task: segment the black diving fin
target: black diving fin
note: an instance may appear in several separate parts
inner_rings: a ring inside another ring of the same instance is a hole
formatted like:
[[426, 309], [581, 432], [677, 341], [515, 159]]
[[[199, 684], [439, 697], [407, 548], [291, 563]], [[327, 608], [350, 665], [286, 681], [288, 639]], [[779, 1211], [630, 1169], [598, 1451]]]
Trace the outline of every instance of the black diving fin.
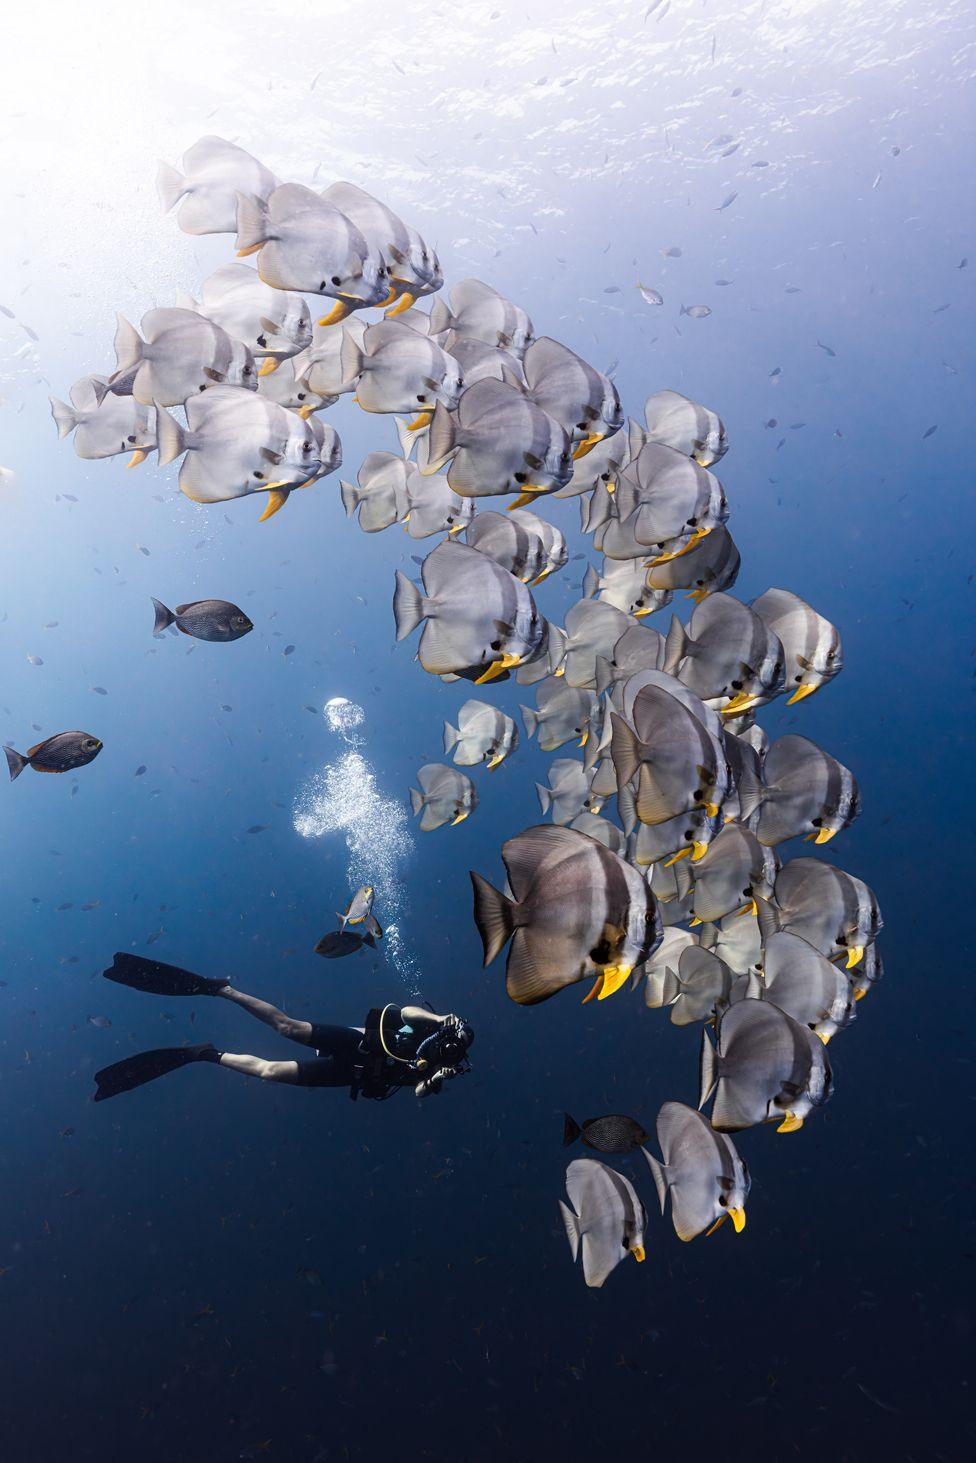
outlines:
[[215, 995], [229, 983], [225, 980], [205, 977], [179, 967], [125, 952], [115, 953], [112, 967], [103, 972], [105, 977], [115, 982], [143, 992], [167, 996]]
[[138, 1053], [102, 1069], [94, 1075], [97, 1088], [93, 1100], [98, 1102], [134, 1089], [194, 1061], [219, 1059], [219, 1054], [211, 1042], [199, 1045], [175, 1048], [154, 1049]]

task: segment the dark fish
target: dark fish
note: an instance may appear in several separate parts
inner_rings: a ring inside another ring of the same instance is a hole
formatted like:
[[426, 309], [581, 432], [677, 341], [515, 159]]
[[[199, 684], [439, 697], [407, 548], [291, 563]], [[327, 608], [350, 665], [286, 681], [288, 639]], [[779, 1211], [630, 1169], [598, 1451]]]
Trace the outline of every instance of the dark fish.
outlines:
[[205, 600], [178, 605], [175, 613], [153, 597], [155, 611], [154, 636], [159, 637], [170, 626], [175, 624], [178, 630], [193, 638], [210, 642], [234, 641], [249, 633], [254, 627], [248, 616], [233, 603], [217, 599]]
[[12, 782], [28, 765], [38, 772], [53, 773], [63, 773], [87, 765], [98, 755], [103, 745], [101, 741], [86, 732], [75, 730], [57, 734], [29, 748], [26, 754], [21, 754], [8, 746], [4, 747]]
[[569, 1146], [579, 1138], [588, 1146], [603, 1153], [612, 1154], [626, 1154], [634, 1151], [647, 1141], [649, 1136], [640, 1124], [630, 1116], [615, 1114], [587, 1119], [580, 1126], [568, 1113], [564, 1113], [564, 1127], [563, 1146]]
[[347, 929], [328, 933], [321, 938], [314, 948], [314, 952], [326, 958], [340, 958], [359, 951], [364, 945], [374, 946], [375, 942], [372, 933], [361, 934]]

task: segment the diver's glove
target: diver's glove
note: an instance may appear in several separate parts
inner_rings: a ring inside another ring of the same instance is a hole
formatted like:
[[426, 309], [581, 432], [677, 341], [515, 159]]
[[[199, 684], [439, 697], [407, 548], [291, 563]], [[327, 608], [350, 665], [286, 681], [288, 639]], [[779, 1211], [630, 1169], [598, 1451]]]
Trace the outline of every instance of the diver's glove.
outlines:
[[451, 1080], [458, 1075], [457, 1069], [452, 1067], [440, 1067], [430, 1076], [420, 1081], [415, 1087], [415, 1096], [421, 1098], [441, 1091], [444, 1080]]

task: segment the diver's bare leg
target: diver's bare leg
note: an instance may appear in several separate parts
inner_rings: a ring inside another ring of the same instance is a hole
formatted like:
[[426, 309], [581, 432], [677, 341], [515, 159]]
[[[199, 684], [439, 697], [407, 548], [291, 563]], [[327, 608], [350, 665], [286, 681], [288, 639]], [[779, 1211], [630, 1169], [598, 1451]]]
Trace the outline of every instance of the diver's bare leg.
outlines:
[[[313, 1023], [293, 1018], [271, 1004], [251, 995], [237, 990], [228, 984], [215, 994], [236, 1004], [264, 1024], [270, 1026], [285, 1038], [305, 1046], [313, 1046]], [[261, 1061], [257, 1058], [234, 1058], [238, 1060]], [[286, 1062], [271, 1065], [288, 1065]], [[272, 1080], [295, 1080], [278, 1078]]]
[[257, 1077], [264, 1080], [295, 1085], [298, 1078], [299, 1063], [295, 1061], [274, 1061], [251, 1055], [220, 1052], [219, 1065], [247, 1076]]

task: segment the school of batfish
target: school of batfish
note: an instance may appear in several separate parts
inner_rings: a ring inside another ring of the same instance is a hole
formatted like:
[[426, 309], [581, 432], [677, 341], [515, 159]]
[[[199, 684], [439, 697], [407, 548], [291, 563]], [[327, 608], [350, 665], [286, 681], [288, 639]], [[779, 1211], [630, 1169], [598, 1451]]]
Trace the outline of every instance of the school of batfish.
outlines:
[[[642, 1147], [649, 1134], [623, 1114], [566, 1123], [566, 1136], [605, 1154], [643, 1151], [660, 1203], [683, 1241], [713, 1230], [728, 1218], [742, 1230], [751, 1177], [729, 1134], [766, 1122], [795, 1132], [833, 1091], [827, 1045], [881, 975], [879, 905], [865, 882], [815, 857], [780, 858], [779, 846], [799, 837], [823, 846], [856, 819], [861, 804], [854, 774], [810, 739], [790, 733], [770, 743], [755, 714], [778, 696], [797, 706], [842, 670], [841, 636], [828, 620], [788, 589], [771, 588], [747, 605], [730, 594], [740, 567], [725, 490], [713, 470], [729, 446], [716, 413], [669, 389], [647, 396], [643, 425], [625, 419], [614, 382], [555, 339], [537, 335], [527, 312], [478, 279], [460, 281], [426, 313], [417, 304], [444, 284], [436, 252], [389, 208], [349, 181], [319, 191], [280, 180], [236, 144], [206, 136], [157, 177], [161, 201], [188, 234], [236, 233], [238, 261], [220, 266], [193, 297], [146, 313], [139, 331], [119, 317], [114, 372], [84, 377], [51, 411], [84, 459], [130, 453], [133, 467], [156, 450], [160, 467], [180, 459], [179, 488], [197, 504], [265, 494], [263, 521], [342, 464], [340, 438], [317, 415], [348, 393], [366, 411], [395, 416], [399, 452], [372, 451], [340, 494], [367, 534], [401, 523], [414, 539], [444, 535], [423, 562], [419, 587], [398, 571], [393, 605], [398, 641], [421, 627], [417, 659], [429, 674], [482, 687], [510, 677], [534, 689], [535, 707], [523, 707], [525, 731], [547, 753], [574, 744], [579, 755], [556, 758], [538, 799], [550, 817], [504, 842], [505, 890], [473, 872], [474, 914], [488, 965], [507, 947], [506, 992], [516, 1004], [537, 1004], [582, 981], [600, 1003], [628, 984], [679, 1026], [703, 1023], [699, 1110], [665, 1101], [655, 1122], [660, 1159]], [[647, 1213], [630, 1179], [587, 1156], [569, 1163], [562, 1215], [574, 1260], [581, 1254], [586, 1285], [599, 1286], [628, 1253], [643, 1260]], [[520, 744], [514, 720], [487, 700], [470, 699], [443, 734], [453, 764], [422, 766], [410, 799], [424, 832], [461, 822], [478, 807], [468, 767], [497, 768]], [[533, 591], [569, 559], [565, 535], [535, 512], [542, 499], [579, 499], [582, 527], [601, 556], [560, 627], [539, 611]], [[171, 626], [207, 641], [237, 640], [253, 627], [237, 606], [215, 600], [156, 610], [156, 634]], [[65, 732], [21, 754], [6, 749], [10, 771], [64, 772], [93, 760], [102, 744], [85, 732]], [[695, 603], [690, 619], [658, 632], [646, 622], [682, 591]], [[329, 954], [360, 948], [345, 916]], [[475, 500], [515, 494], [504, 511], [476, 512]], [[317, 322], [305, 295], [329, 302]]]

